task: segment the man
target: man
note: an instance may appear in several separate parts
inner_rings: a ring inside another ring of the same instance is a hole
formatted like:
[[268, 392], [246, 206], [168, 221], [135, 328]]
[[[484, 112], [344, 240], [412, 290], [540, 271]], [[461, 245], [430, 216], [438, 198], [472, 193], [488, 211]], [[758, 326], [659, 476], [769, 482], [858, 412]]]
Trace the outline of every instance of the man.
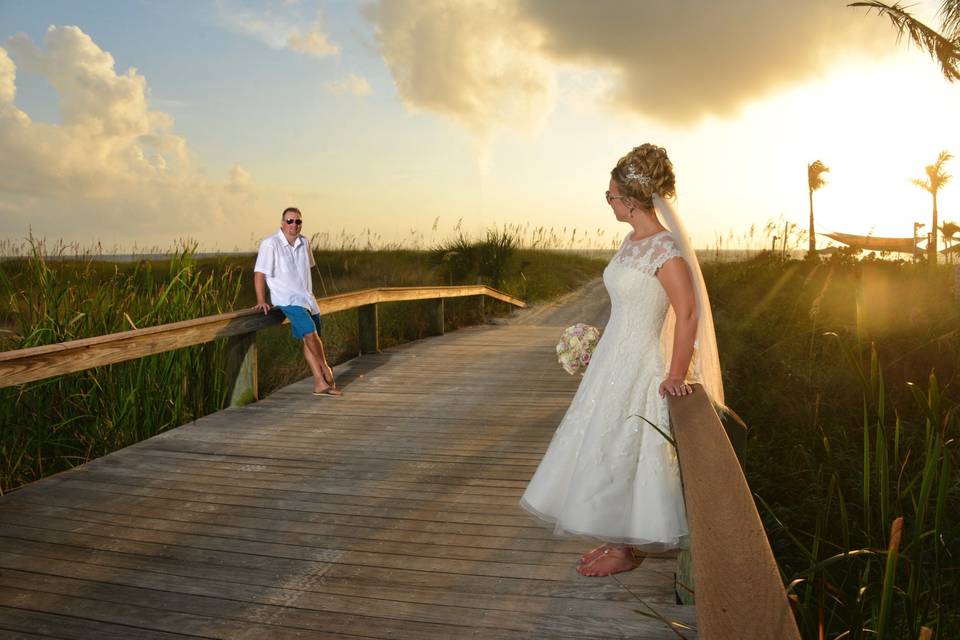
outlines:
[[298, 208], [289, 207], [282, 212], [279, 232], [261, 241], [254, 270], [254, 284], [257, 302], [254, 308], [267, 313], [271, 307], [265, 300], [266, 288], [269, 288], [271, 302], [282, 311], [290, 323], [293, 336], [303, 341], [304, 357], [314, 377], [314, 395], [342, 396], [342, 392], [336, 388], [332, 369], [327, 362], [320, 334], [321, 323], [319, 309], [312, 291], [311, 268], [316, 264], [307, 240], [301, 233], [302, 225], [302, 215]]

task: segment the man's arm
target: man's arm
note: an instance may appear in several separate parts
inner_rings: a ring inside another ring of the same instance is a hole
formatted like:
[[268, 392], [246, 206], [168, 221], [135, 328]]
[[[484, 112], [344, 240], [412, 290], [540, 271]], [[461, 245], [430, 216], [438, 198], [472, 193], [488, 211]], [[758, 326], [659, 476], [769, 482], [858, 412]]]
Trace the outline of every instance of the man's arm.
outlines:
[[264, 273], [260, 272], [254, 272], [254, 286], [256, 294], [257, 304], [252, 308], [262, 310], [264, 314], [267, 314], [271, 307], [269, 303], [266, 302], [266, 277]]

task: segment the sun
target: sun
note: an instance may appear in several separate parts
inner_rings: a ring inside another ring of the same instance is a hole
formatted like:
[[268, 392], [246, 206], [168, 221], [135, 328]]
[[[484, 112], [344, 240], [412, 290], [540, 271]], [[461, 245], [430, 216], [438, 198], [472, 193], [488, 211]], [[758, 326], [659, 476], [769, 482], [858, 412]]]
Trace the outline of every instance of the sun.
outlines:
[[[794, 114], [805, 114], [784, 143], [793, 162], [821, 160], [831, 169], [825, 176], [827, 184], [815, 194], [815, 209], [818, 231], [837, 231], [866, 235], [911, 237], [915, 221], [929, 226], [932, 203], [931, 196], [912, 183], [911, 178], [924, 178], [924, 167], [934, 162], [942, 149], [960, 153], [960, 133], [944, 115], [944, 106], [953, 103], [952, 113], [960, 105], [957, 90], [938, 77], [933, 84], [928, 77], [936, 71], [926, 59], [910, 58], [886, 65], [850, 69], [795, 95]], [[949, 184], [938, 195], [942, 219], [960, 219], [959, 200]]]

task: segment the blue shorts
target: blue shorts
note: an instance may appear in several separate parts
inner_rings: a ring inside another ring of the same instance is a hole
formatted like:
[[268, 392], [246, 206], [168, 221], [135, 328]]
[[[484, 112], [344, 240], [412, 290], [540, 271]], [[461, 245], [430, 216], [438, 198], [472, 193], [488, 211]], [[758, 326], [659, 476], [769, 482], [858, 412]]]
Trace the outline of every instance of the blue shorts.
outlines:
[[307, 335], [315, 331], [319, 338], [321, 331], [321, 318], [319, 314], [311, 314], [308, 309], [295, 305], [286, 305], [284, 306], [278, 306], [290, 322], [293, 337], [301, 340]]

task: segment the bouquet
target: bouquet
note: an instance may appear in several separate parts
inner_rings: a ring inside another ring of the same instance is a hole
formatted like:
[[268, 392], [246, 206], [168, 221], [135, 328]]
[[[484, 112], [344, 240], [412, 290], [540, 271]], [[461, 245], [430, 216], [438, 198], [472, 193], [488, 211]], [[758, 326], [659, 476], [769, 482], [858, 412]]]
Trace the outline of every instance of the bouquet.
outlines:
[[579, 371], [583, 375], [584, 371], [589, 363], [594, 349], [600, 335], [599, 328], [582, 323], [578, 323], [565, 329], [561, 334], [561, 338], [556, 347], [559, 362], [567, 373], [572, 375]]

